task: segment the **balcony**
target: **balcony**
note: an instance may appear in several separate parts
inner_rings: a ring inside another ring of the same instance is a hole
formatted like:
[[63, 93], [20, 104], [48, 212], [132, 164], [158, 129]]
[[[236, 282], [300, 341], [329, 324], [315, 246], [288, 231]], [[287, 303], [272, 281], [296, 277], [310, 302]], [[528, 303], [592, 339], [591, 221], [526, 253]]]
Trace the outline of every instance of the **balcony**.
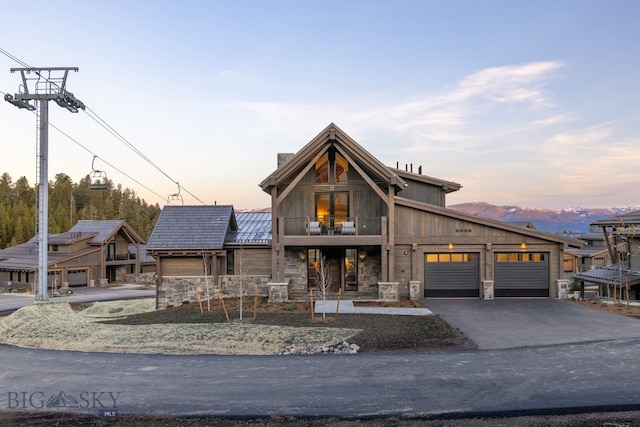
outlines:
[[136, 254], [132, 253], [129, 253], [125, 254], [107, 254], [106, 259], [107, 262], [122, 261], [126, 261], [135, 260], [136, 258]]
[[386, 217], [369, 218], [357, 217], [307, 217], [303, 218], [278, 218], [279, 224], [278, 230], [282, 233], [285, 245], [306, 245], [310, 244], [325, 245], [349, 245], [382, 244], [382, 230], [386, 228]]

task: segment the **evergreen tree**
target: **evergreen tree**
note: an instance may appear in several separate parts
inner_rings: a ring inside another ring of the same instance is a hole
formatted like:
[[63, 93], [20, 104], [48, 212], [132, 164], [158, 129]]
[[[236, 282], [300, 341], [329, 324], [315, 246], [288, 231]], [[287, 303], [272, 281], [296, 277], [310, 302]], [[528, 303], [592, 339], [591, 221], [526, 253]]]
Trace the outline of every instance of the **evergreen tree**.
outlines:
[[[120, 185], [114, 186], [113, 182], [107, 179], [107, 190], [94, 190], [90, 188], [91, 181], [89, 175], [81, 179], [79, 183], [75, 184], [67, 174], [59, 173], [49, 185], [49, 233], [55, 234], [66, 232], [79, 220], [103, 220], [120, 219], [126, 221], [145, 241], [149, 237], [161, 210], [158, 204], [150, 205], [138, 197], [134, 191]], [[33, 237], [36, 232], [37, 206], [37, 188], [30, 186], [26, 177], [21, 177], [14, 184], [11, 176], [7, 173], [0, 175], [0, 249], [24, 243]]]

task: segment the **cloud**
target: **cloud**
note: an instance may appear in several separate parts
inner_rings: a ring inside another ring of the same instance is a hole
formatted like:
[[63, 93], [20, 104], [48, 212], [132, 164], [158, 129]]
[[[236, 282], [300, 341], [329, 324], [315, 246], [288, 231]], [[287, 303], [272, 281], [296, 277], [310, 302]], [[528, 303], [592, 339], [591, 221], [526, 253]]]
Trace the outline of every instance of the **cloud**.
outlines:
[[[247, 112], [258, 123], [261, 132], [281, 134], [284, 129], [291, 131], [292, 126], [301, 132], [309, 132], [309, 125], [321, 128], [331, 121], [348, 124], [349, 128], [343, 127], [347, 132], [356, 129], [368, 137], [382, 136], [395, 142], [396, 150], [411, 152], [442, 148], [441, 143], [452, 142], [447, 148], [458, 151], [466, 149], [489, 136], [506, 133], [521, 132], [526, 127], [547, 126], [571, 119], [571, 115], [554, 113], [548, 117], [544, 114], [555, 105], [550, 95], [545, 91], [545, 87], [565, 64], [558, 61], [544, 61], [524, 64], [489, 68], [471, 74], [438, 93], [424, 93], [418, 98], [385, 105], [377, 105], [370, 99], [363, 101], [351, 99], [349, 93], [339, 94], [340, 98], [330, 105], [326, 104], [252, 101], [228, 103], [226, 107]], [[502, 116], [502, 120], [486, 120], [496, 109], [511, 107], [512, 120], [516, 122], [511, 124]], [[529, 113], [533, 111], [544, 116], [532, 118], [521, 118], [517, 115], [523, 111]]]

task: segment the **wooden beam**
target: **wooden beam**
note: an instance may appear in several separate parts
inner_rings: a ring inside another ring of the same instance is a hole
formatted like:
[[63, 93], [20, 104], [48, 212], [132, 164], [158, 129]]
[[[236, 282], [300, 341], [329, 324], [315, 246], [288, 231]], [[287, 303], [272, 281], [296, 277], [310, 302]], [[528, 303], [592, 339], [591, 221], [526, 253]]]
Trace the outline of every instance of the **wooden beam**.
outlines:
[[612, 263], [616, 263], [617, 261], [617, 246], [616, 249], [616, 253], [614, 253], [614, 249], [613, 249], [609, 240], [608, 235], [606, 230], [606, 226], [602, 226], [603, 234], [604, 234], [604, 238], [610, 258]]
[[281, 194], [277, 195], [277, 204], [279, 205], [288, 195], [304, 177], [307, 172], [313, 167], [315, 167], [315, 165], [318, 160], [325, 152], [324, 150], [320, 150], [314, 157], [303, 169], [287, 187]]
[[349, 165], [353, 166], [356, 170], [365, 180], [370, 186], [389, 207], [389, 200], [388, 195], [383, 192], [371, 179], [353, 160], [347, 153], [340, 149], [340, 147], [336, 145], [336, 148], [340, 153], [347, 161]]

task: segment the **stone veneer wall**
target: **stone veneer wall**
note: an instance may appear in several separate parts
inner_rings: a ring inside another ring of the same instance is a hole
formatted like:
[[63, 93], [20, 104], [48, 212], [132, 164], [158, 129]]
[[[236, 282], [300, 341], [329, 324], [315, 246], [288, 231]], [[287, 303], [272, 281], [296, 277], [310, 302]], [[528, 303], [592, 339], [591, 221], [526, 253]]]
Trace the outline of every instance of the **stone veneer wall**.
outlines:
[[261, 296], [269, 296], [268, 276], [261, 276], [241, 275], [234, 276], [226, 275], [220, 277], [216, 284], [212, 277], [198, 276], [176, 277], [163, 277], [162, 283], [158, 284], [157, 293], [157, 309], [164, 309], [181, 305], [185, 303], [198, 303], [198, 293], [201, 300], [205, 301], [207, 298], [207, 282], [209, 287], [208, 292], [209, 298], [219, 298], [222, 285], [224, 285], [224, 296], [234, 297], [239, 296], [241, 281], [243, 289], [243, 295], [249, 296], [253, 296], [255, 292], [255, 286], [258, 285], [258, 294]]
[[377, 296], [378, 288], [378, 283], [381, 278], [381, 259], [379, 254], [369, 254], [362, 260], [358, 259], [358, 293], [368, 296]]
[[151, 285], [151, 284], [155, 285], [156, 283], [157, 277], [155, 272], [148, 272], [146, 273], [132, 274], [128, 274], [124, 276], [123, 281], [128, 283], [141, 284]]
[[306, 260], [301, 260], [298, 254], [298, 250], [287, 249], [285, 252], [284, 262], [285, 270], [285, 278], [283, 281], [289, 284], [288, 288], [289, 298], [303, 298], [308, 297], [309, 293], [307, 287], [307, 264]]

